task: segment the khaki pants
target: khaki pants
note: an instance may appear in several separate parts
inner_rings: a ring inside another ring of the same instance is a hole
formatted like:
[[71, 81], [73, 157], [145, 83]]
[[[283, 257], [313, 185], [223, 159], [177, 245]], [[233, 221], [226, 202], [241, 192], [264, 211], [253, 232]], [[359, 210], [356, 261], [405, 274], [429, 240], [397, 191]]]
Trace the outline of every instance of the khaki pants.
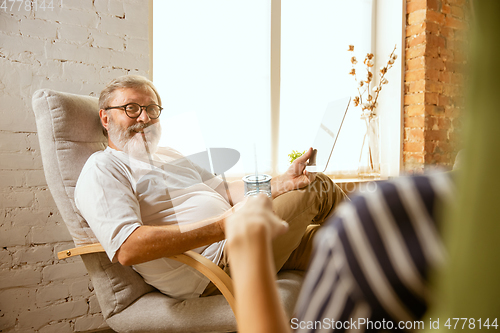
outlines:
[[[273, 210], [278, 216], [289, 223], [289, 229], [287, 233], [277, 238], [273, 242], [273, 252], [276, 271], [283, 270], [306, 270], [311, 255], [314, 236], [322, 224], [330, 214], [346, 196], [345, 193], [324, 174], [318, 173], [314, 182], [310, 185], [302, 189], [291, 191], [281, 195], [273, 200]], [[230, 275], [228, 256], [225, 248], [219, 265], [224, 271]], [[217, 288], [210, 282], [202, 296], [207, 296], [219, 293]]]

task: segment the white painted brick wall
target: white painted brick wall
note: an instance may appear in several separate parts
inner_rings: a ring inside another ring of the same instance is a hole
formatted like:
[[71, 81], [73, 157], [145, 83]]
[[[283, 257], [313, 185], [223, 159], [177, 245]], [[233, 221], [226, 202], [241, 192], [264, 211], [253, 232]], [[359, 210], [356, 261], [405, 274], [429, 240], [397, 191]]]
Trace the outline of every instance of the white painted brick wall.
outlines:
[[125, 41], [124, 37], [111, 35], [107, 33], [103, 33], [98, 30], [92, 31], [92, 46], [111, 49], [120, 51], [124, 50]]
[[[1, 193], [0, 194], [0, 209], [11, 208], [24, 207], [28, 207], [32, 205], [34, 200], [34, 192], [29, 189], [24, 189], [20, 191], [18, 190], [11, 190]], [[16, 155], [6, 155], [8, 159]]]
[[66, 92], [98, 96], [104, 85], [115, 77], [129, 73], [146, 75], [149, 68], [148, 15], [147, 0], [53, 0], [54, 10], [30, 9], [16, 3], [12, 10], [0, 10], [0, 108], [2, 119], [0, 126], [0, 332], [37, 332], [41, 333], [80, 332], [106, 327], [91, 283], [83, 263], [79, 257], [58, 261], [55, 256], [57, 252], [72, 247], [73, 243], [50, 194], [44, 176], [31, 101], [32, 94], [39, 88], [49, 88]]
[[23, 185], [24, 183], [25, 172], [16, 170], [0, 170], [0, 188], [14, 187], [18, 187]]
[[53, 256], [53, 247], [47, 244], [42, 245], [27, 247], [21, 247], [15, 252], [12, 255], [13, 262], [17, 265], [34, 264], [40, 263], [43, 264], [52, 264], [54, 260]]
[[22, 267], [13, 267], [17, 269], [7, 270], [3, 270], [0, 273], [0, 278], [2, 282], [2, 289], [9, 288], [27, 286], [35, 285], [41, 283], [41, 273], [40, 268], [36, 267], [20, 266]]
[[[27, 241], [31, 228], [27, 226], [14, 226], [7, 224], [5, 224], [0, 227], [0, 244], [2, 244], [2, 247], [7, 248], [18, 246], [23, 246], [27, 245]], [[2, 286], [3, 288], [3, 281]]]
[[20, 31], [23, 36], [56, 39], [56, 32], [58, 27], [50, 22], [41, 19], [23, 18], [20, 22]]
[[78, 278], [73, 280], [69, 286], [69, 291], [71, 295], [77, 295], [81, 296], [85, 298], [89, 298], [92, 294], [93, 288], [90, 282], [86, 277], [78, 279]]
[[69, 43], [77, 44], [81, 45], [88, 44], [92, 41], [90, 39], [91, 33], [87, 27], [81, 26], [77, 26], [63, 25], [58, 27], [57, 34], [59, 40]]
[[53, 322], [55, 323], [50, 323], [50, 324], [43, 327], [38, 331], [41, 333], [49, 333], [68, 332], [72, 332], [73, 328], [71, 327], [69, 322]]
[[[0, 249], [0, 269], [7, 269], [13, 266], [12, 265], [13, 260], [11, 253], [5, 249], [1, 248], [3, 249]], [[1, 299], [0, 297], [0, 301], [1, 303]], [[0, 308], [1, 310], [1, 306]]]

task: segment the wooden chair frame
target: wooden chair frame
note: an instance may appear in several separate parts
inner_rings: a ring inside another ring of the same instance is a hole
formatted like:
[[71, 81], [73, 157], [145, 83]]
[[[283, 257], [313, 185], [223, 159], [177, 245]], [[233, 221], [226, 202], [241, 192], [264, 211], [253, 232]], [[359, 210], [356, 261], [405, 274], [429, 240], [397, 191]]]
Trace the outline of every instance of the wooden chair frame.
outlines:
[[[231, 278], [218, 266], [208, 259], [193, 251], [187, 251], [187, 252], [169, 257], [169, 258], [190, 266], [200, 272], [212, 282], [221, 292], [231, 307], [231, 308], [236, 315], [234, 292]], [[57, 255], [58, 259], [64, 259], [76, 256], [93, 253], [106, 252], [100, 243], [92, 244], [81, 246], [58, 252]]]

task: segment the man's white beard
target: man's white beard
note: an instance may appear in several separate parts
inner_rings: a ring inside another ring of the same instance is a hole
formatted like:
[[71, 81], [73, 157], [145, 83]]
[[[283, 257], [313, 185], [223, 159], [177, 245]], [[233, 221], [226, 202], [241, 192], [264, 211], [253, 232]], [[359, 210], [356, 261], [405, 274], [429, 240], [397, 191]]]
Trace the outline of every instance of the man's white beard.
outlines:
[[[110, 139], [116, 146], [118, 148], [128, 154], [136, 158], [145, 159], [150, 159], [150, 154], [154, 154], [157, 150], [159, 141], [161, 137], [161, 129], [160, 122], [153, 124], [137, 123], [123, 130], [119, 125], [115, 124], [112, 117], [109, 122], [108, 131], [108, 135]], [[135, 131], [143, 130], [144, 135]]]

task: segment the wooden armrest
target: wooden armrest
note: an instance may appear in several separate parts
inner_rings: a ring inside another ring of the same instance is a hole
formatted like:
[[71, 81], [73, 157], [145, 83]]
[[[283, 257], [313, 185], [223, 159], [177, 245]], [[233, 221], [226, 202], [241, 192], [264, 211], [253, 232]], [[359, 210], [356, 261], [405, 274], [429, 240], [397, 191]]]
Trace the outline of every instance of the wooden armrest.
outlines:
[[63, 259], [75, 256], [86, 254], [102, 252], [106, 252], [100, 243], [93, 243], [95, 244], [86, 245], [58, 252], [57, 255], [58, 259]]
[[[219, 289], [230, 305], [235, 314], [235, 305], [234, 292], [231, 278], [218, 266], [213, 262], [199, 254], [192, 251], [187, 251], [185, 253], [169, 257], [169, 258], [190, 266], [200, 272], [209, 279]], [[58, 252], [57, 255], [58, 259], [63, 259], [75, 256], [94, 253], [106, 252], [100, 243], [93, 243], [95, 244], [86, 245]]]

